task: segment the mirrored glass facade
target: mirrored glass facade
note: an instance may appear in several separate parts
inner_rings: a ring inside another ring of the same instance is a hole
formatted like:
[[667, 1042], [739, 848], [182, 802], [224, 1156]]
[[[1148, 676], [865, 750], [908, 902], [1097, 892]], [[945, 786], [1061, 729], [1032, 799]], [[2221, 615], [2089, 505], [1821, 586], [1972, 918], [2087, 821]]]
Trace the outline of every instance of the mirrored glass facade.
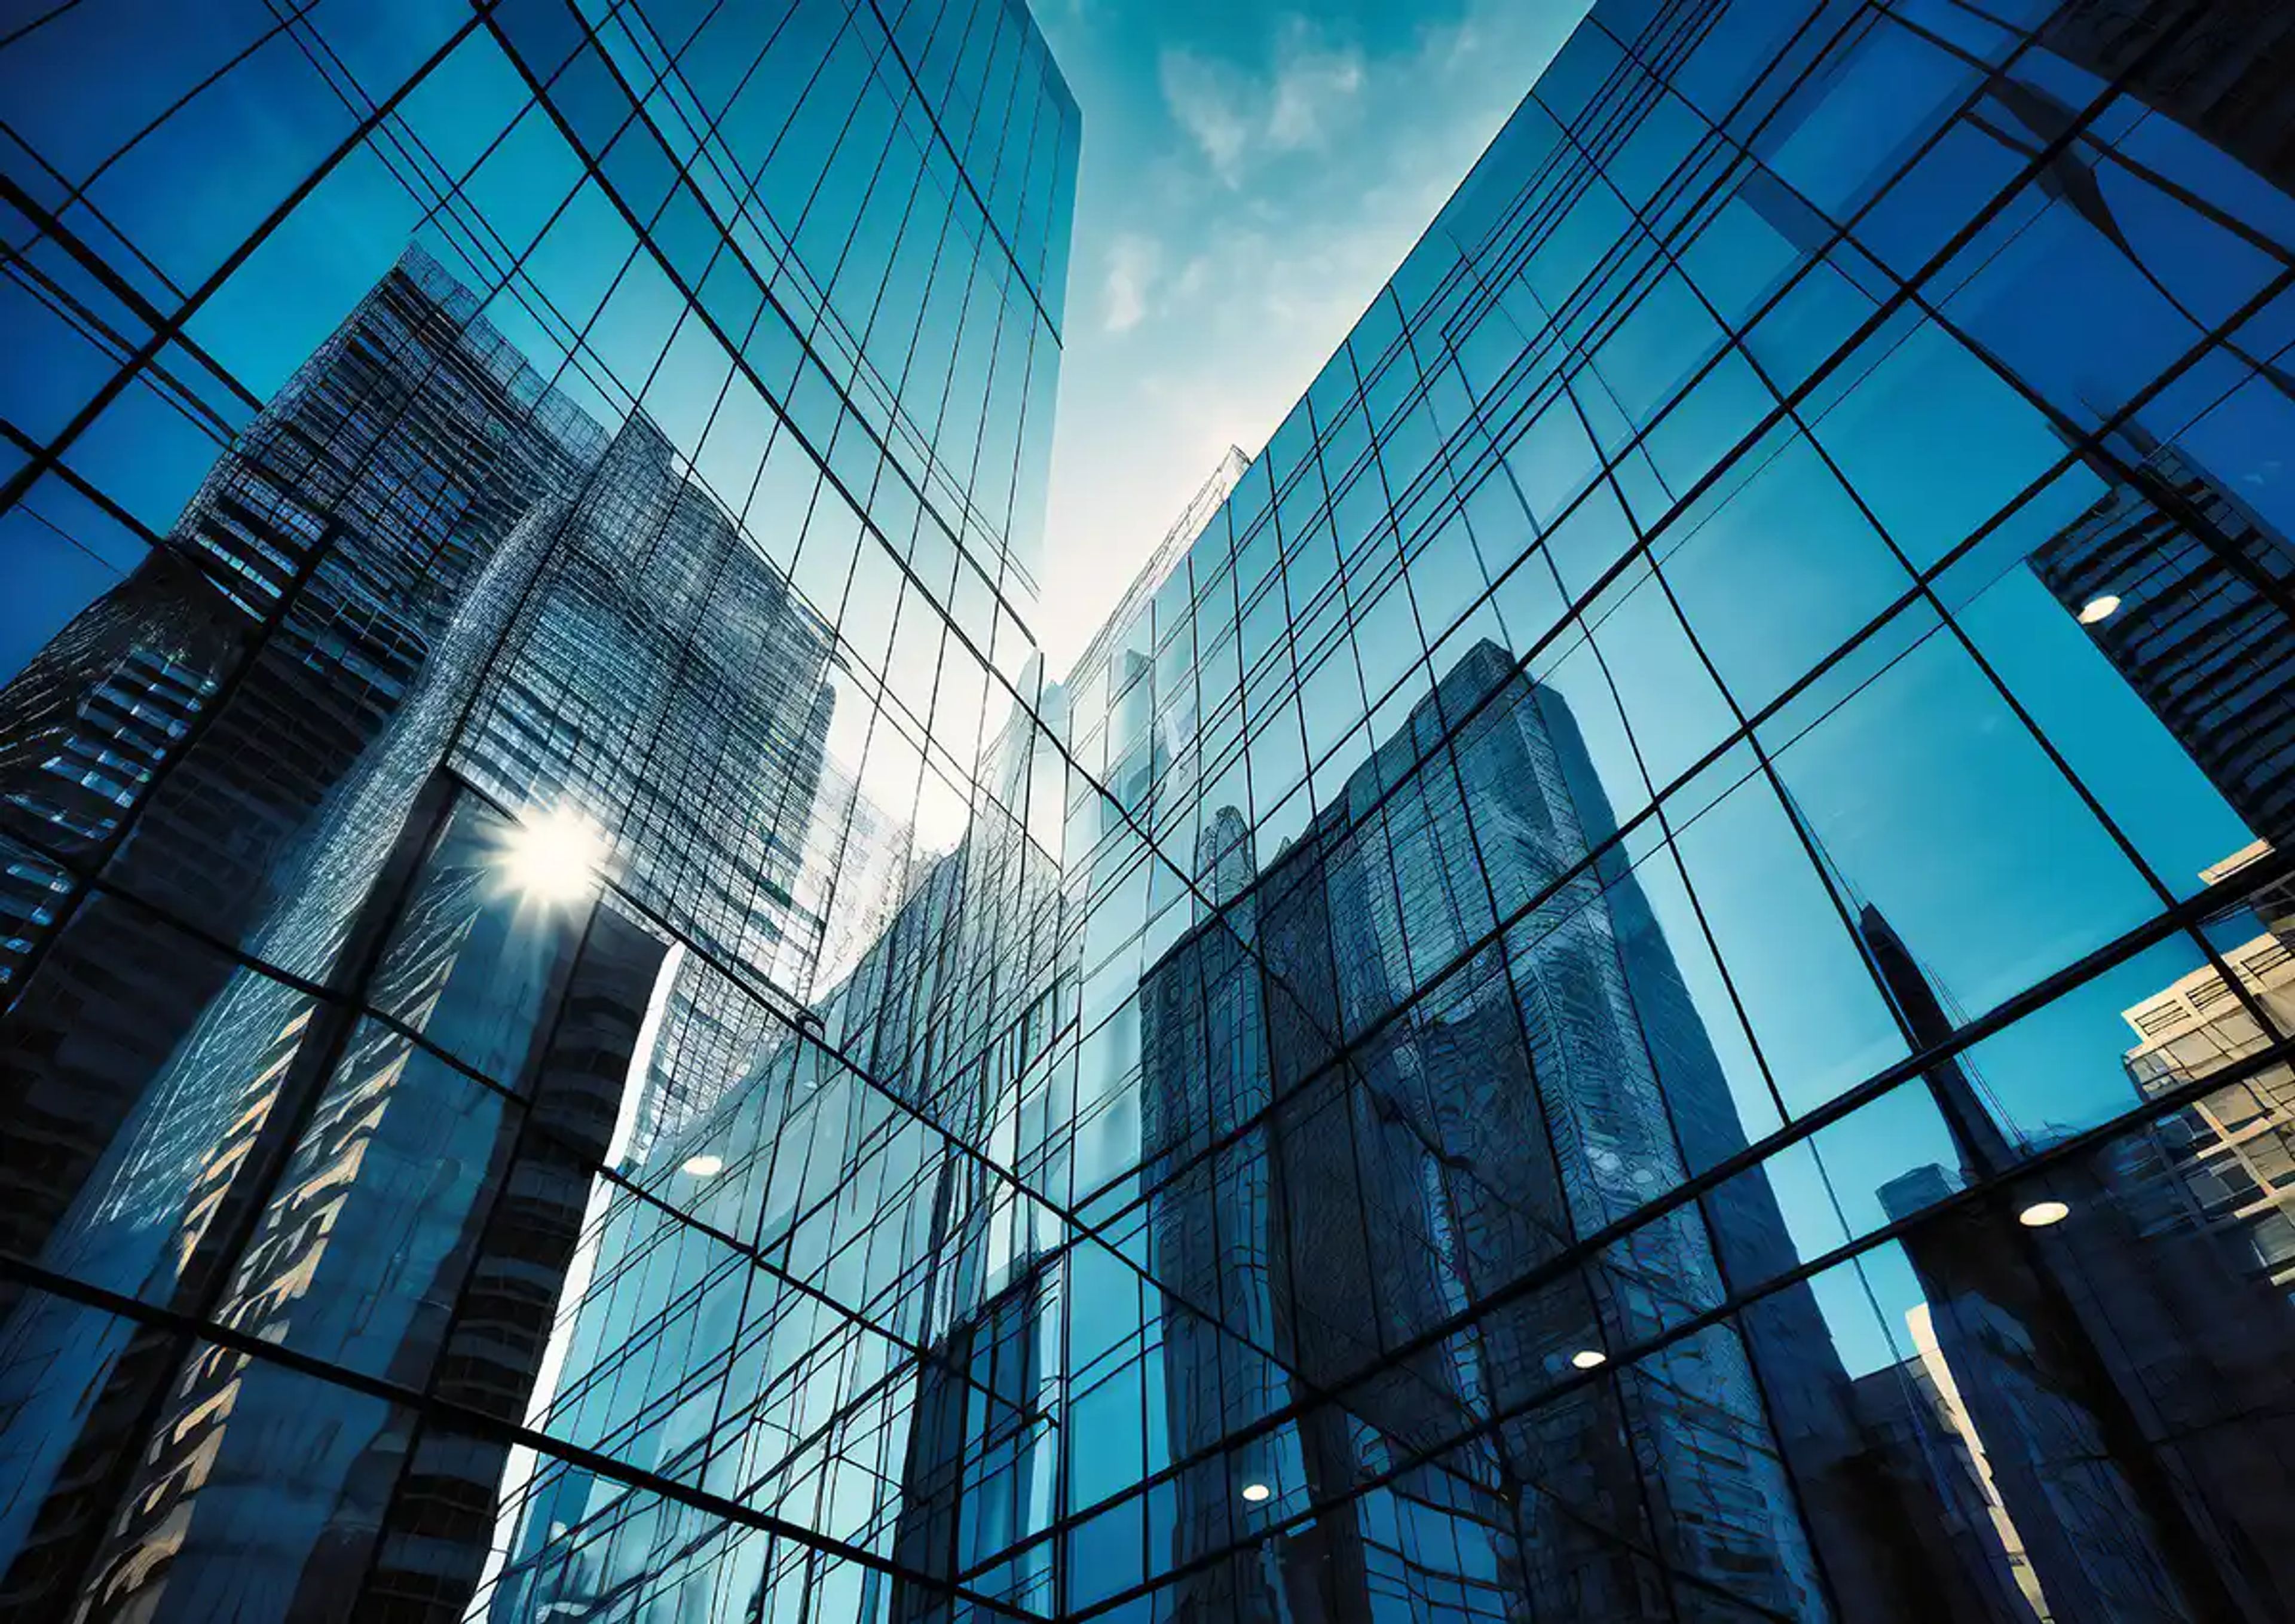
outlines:
[[1082, 117], [1019, 0], [559, 0], [176, 6], [76, 0], [0, 33], [0, 1617], [26, 1620], [1458, 1624], [1462, 1620], [2278, 1621], [2295, 1607], [2295, 36], [2244, 0], [1600, 0], [1261, 453], [1224, 459], [1070, 670], [1046, 671], [1035, 600], [1042, 515]]

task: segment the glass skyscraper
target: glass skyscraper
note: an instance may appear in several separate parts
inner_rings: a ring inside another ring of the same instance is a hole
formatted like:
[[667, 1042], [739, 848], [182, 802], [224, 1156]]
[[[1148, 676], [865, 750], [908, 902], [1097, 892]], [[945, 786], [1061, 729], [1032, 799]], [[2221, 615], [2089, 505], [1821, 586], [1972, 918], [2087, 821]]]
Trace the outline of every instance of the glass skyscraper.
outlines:
[[2241, 0], [1600, 0], [1260, 452], [1225, 457], [1068, 671], [1039, 649], [1043, 515], [1082, 114], [1021, 0], [552, 0], [171, 8], [76, 0], [0, 34], [0, 1618], [86, 1620], [1420, 1624], [1468, 1620], [2278, 1621], [2295, 1604], [2295, 110], [2286, 20]]

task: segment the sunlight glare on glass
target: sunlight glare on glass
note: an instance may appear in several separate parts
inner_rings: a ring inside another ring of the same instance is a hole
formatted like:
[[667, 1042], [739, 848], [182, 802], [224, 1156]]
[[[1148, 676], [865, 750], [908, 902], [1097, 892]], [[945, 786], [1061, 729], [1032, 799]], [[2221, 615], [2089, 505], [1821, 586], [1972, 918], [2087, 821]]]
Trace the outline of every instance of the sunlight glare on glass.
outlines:
[[2028, 1228], [2046, 1228], [2060, 1222], [2069, 1215], [2070, 1208], [2064, 1202], [2054, 1200], [2043, 1200], [2026, 1206], [2018, 1214], [2019, 1222]]
[[681, 1171], [689, 1175], [698, 1178], [712, 1178], [723, 1171], [723, 1159], [715, 1154], [701, 1153], [689, 1158], [682, 1163]]
[[1595, 1349], [1585, 1349], [1573, 1353], [1571, 1359], [1572, 1366], [1580, 1370], [1589, 1370], [1596, 1368], [1607, 1362], [1607, 1356], [1604, 1351]]
[[591, 891], [606, 852], [603, 834], [582, 812], [569, 807], [560, 807], [538, 814], [511, 829], [505, 841], [500, 862], [505, 877], [513, 889], [535, 901], [551, 903], [576, 902]]
[[2119, 609], [2122, 600], [2118, 595], [2103, 594], [2090, 600], [2079, 613], [2078, 619], [2082, 625], [2093, 625], [2108, 618]]
[[1242, 1497], [1246, 1502], [1255, 1504], [1263, 1503], [1272, 1497], [1270, 1486], [1262, 1482], [1254, 1481], [1244, 1485], [1241, 1491]]

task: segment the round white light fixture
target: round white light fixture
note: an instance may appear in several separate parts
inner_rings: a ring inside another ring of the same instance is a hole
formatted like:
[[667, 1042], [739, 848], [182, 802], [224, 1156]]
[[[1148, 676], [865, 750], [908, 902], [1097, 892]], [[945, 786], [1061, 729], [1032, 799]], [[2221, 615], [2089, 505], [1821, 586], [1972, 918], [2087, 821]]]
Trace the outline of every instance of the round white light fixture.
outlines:
[[2091, 625], [2107, 619], [2120, 608], [2122, 600], [2118, 595], [2103, 594], [2092, 600], [2081, 608], [2077, 617], [2079, 624]]
[[1244, 1484], [1240, 1491], [1243, 1500], [1254, 1504], [1263, 1503], [1271, 1498], [1272, 1490], [1266, 1483], [1256, 1481]]
[[1571, 1362], [1573, 1367], [1581, 1370], [1591, 1370], [1607, 1363], [1607, 1354], [1600, 1350], [1589, 1348], [1572, 1354]]
[[2064, 1202], [2054, 1200], [2044, 1200], [2027, 1205], [2018, 1214], [2019, 1222], [2028, 1228], [2046, 1228], [2062, 1221], [2069, 1215], [2070, 1208]]
[[724, 1164], [722, 1157], [715, 1154], [702, 1153], [691, 1156], [681, 1164], [681, 1171], [697, 1178], [711, 1178], [721, 1172]]
[[501, 867], [510, 885], [527, 897], [544, 902], [565, 903], [580, 900], [589, 894], [604, 857], [606, 842], [602, 834], [584, 815], [569, 807], [559, 807], [525, 820], [510, 832], [501, 855]]

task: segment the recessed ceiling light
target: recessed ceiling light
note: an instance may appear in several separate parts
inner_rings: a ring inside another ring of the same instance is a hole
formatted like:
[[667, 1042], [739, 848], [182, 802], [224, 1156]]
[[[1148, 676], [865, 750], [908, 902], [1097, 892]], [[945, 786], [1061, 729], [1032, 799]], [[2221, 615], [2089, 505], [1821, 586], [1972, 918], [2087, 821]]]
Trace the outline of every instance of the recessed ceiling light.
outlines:
[[1571, 1359], [1572, 1366], [1580, 1370], [1589, 1370], [1598, 1367], [1607, 1362], [1606, 1353], [1599, 1350], [1590, 1348], [1579, 1351], [1572, 1355]]
[[703, 1153], [693, 1155], [682, 1163], [681, 1171], [698, 1178], [713, 1177], [722, 1171], [724, 1164], [722, 1157], [714, 1154]]
[[2078, 619], [2082, 625], [2092, 625], [2108, 618], [2120, 608], [2122, 600], [2118, 595], [2103, 594], [2090, 600], [2079, 613]]
[[1246, 1502], [1256, 1504], [1264, 1502], [1271, 1498], [1272, 1489], [1264, 1482], [1252, 1481], [1245, 1484], [1241, 1489], [1241, 1496]]
[[599, 828], [579, 812], [562, 805], [518, 824], [506, 836], [499, 859], [502, 869], [511, 887], [538, 902], [560, 903], [576, 902], [588, 894], [605, 854], [605, 839]]
[[2064, 1202], [2054, 1200], [2043, 1200], [2026, 1206], [2018, 1214], [2019, 1222], [2028, 1228], [2045, 1228], [2060, 1222], [2069, 1215], [2070, 1208]]

